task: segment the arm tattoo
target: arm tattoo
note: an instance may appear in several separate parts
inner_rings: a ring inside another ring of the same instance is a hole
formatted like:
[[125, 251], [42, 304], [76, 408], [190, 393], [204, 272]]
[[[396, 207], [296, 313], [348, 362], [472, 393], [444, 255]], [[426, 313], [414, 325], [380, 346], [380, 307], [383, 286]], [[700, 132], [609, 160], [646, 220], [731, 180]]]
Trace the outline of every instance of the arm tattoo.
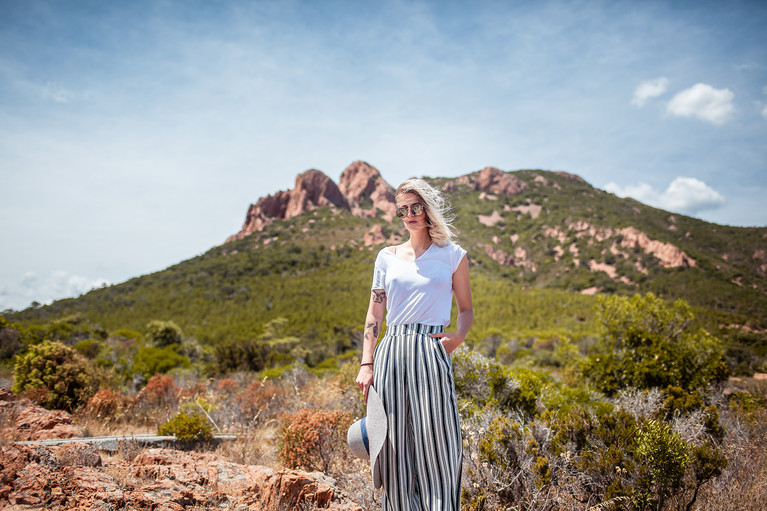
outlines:
[[385, 301], [386, 295], [384, 290], [373, 290], [373, 299], [374, 303], [382, 303]]
[[[378, 322], [368, 322], [365, 327], [366, 337], [370, 334], [370, 339], [374, 342], [378, 339], [379, 327]], [[372, 332], [370, 331], [372, 327]]]

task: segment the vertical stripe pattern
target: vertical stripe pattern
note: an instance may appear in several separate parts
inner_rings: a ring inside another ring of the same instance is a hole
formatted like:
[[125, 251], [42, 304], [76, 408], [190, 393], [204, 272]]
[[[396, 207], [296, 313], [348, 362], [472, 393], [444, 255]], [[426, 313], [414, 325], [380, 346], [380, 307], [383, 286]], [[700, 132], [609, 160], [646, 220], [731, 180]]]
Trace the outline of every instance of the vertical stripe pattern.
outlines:
[[375, 349], [374, 386], [380, 397], [388, 417], [388, 436], [380, 455], [384, 511], [459, 511], [462, 456], [461, 433], [453, 380], [452, 362], [438, 338], [432, 338], [427, 334], [443, 332], [443, 326], [412, 324], [389, 326], [384, 337]]

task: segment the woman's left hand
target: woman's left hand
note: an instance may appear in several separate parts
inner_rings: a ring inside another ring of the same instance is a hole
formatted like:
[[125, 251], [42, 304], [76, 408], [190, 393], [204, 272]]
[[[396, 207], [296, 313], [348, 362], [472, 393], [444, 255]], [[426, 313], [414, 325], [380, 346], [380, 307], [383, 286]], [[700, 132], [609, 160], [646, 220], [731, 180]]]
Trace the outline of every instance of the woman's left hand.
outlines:
[[433, 338], [439, 338], [447, 353], [450, 354], [456, 349], [463, 343], [464, 339], [461, 335], [456, 332], [443, 332], [439, 333], [428, 334]]

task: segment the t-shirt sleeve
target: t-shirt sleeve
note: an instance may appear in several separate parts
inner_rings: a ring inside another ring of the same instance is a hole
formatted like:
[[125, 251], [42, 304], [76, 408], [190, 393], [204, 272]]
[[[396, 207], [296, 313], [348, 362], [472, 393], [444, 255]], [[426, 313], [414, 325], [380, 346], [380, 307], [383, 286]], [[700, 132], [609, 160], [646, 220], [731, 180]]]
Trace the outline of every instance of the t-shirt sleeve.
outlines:
[[451, 265], [453, 274], [457, 270], [459, 265], [467, 251], [458, 245], [453, 243], [451, 254]]
[[385, 289], [385, 280], [386, 272], [385, 263], [383, 259], [383, 255], [380, 251], [375, 261], [373, 278], [372, 283], [371, 290], [378, 289]]

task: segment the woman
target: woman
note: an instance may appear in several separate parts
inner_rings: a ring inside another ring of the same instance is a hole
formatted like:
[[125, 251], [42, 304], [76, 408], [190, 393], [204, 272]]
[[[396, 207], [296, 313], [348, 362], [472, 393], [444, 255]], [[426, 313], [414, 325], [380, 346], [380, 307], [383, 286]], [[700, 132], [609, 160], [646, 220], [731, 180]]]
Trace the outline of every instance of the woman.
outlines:
[[[367, 404], [368, 389], [373, 385], [383, 404], [388, 420], [387, 438], [379, 457], [383, 490], [383, 511], [459, 511], [462, 452], [461, 436], [450, 355], [464, 340], [473, 322], [473, 313], [466, 251], [450, 241], [455, 234], [445, 218], [445, 203], [440, 193], [422, 179], [411, 179], [400, 185], [395, 196], [397, 211], [410, 238], [401, 245], [383, 248], [377, 256], [369, 306], [365, 324], [362, 362], [356, 381]], [[458, 308], [456, 331], [447, 333], [443, 328], [449, 324], [453, 294]], [[386, 311], [387, 333], [376, 347], [384, 315]]]

